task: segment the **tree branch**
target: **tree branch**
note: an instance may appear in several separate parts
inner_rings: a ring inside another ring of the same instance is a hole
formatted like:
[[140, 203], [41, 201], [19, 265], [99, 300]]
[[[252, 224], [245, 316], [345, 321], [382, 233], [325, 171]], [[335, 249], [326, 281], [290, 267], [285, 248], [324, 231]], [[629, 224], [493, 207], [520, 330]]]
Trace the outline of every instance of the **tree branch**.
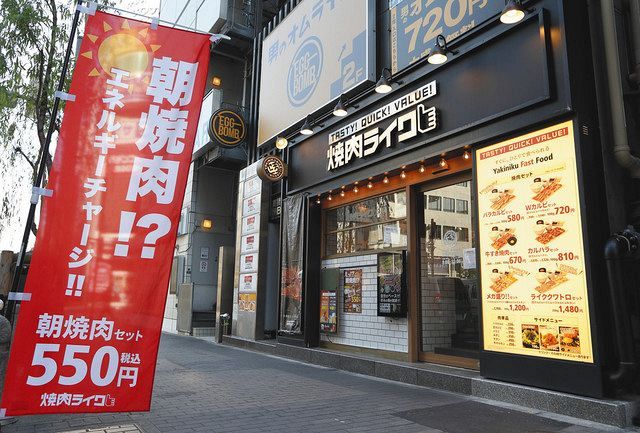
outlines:
[[34, 171], [36, 168], [35, 163], [31, 161], [31, 159], [22, 151], [21, 147], [15, 147], [14, 149], [17, 153], [21, 154], [24, 158], [29, 164], [32, 168]]

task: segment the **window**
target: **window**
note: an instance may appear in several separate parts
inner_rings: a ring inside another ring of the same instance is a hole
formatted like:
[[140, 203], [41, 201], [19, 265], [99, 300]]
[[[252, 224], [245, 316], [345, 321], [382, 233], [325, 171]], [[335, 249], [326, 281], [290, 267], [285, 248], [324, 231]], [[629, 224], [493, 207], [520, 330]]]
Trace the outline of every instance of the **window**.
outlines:
[[402, 191], [361, 201], [326, 211], [324, 217], [325, 256], [330, 256], [386, 249], [403, 248], [407, 246], [406, 193]]
[[[442, 237], [442, 226], [440, 225], [435, 224], [434, 226], [433, 239], [441, 239]], [[427, 223], [426, 227], [427, 231], [427, 239], [431, 239], [431, 225]]]
[[456, 201], [456, 209], [457, 213], [464, 214], [468, 214], [468, 201], [459, 199], [457, 200]]
[[441, 197], [437, 196], [431, 196], [431, 194], [428, 198], [428, 209], [431, 210], [435, 210], [439, 211], [442, 210], [442, 204]]
[[448, 212], [455, 212], [455, 199], [449, 198], [447, 197], [443, 197], [443, 211]]
[[447, 226], [443, 226], [442, 229], [442, 233], [446, 233], [450, 231], [454, 231], [456, 233], [458, 242], [468, 242], [469, 240], [469, 232], [468, 228], [460, 227]]

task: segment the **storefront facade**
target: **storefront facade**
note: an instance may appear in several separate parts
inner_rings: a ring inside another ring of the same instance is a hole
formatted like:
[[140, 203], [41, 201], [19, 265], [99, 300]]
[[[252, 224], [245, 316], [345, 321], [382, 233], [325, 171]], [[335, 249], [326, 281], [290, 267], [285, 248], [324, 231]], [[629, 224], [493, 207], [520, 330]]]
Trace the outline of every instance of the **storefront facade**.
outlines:
[[[303, 120], [312, 125], [313, 135], [296, 134], [299, 123], [278, 133], [289, 138], [289, 146], [281, 152], [272, 148], [274, 139], [265, 141], [256, 152], [280, 155], [289, 167], [283, 185], [283, 223], [278, 342], [415, 362], [428, 362], [481, 371], [483, 377], [598, 398], [606, 394], [604, 372], [615, 365], [615, 348], [606, 332], [612, 317], [602, 248], [614, 227], [607, 195], [603, 160], [586, 2], [547, 0], [526, 2], [525, 18], [511, 25], [501, 22], [502, 2], [462, 1], [437, 1], [428, 6], [406, 0], [376, 3], [376, 76], [387, 77], [393, 91], [380, 95], [371, 83], [348, 90], [341, 98], [349, 115], [343, 118], [331, 114], [335, 99]], [[434, 66], [426, 59], [438, 33], [446, 40], [446, 62]], [[293, 251], [289, 242], [292, 229], [302, 239]], [[420, 40], [429, 41], [429, 49], [420, 52]], [[295, 228], [286, 222], [294, 218], [301, 221]], [[269, 31], [261, 35], [266, 50]], [[422, 30], [412, 39], [414, 28]]]

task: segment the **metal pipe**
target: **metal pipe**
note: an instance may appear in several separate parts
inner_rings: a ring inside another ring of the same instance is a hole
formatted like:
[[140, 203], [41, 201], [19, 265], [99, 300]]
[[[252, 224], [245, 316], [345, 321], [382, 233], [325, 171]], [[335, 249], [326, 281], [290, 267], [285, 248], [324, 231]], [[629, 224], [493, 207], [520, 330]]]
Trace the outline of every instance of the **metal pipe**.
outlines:
[[600, 0], [603, 34], [604, 52], [608, 82], [609, 98], [614, 141], [612, 151], [615, 158], [619, 165], [626, 169], [631, 177], [635, 179], [640, 179], [640, 159], [632, 154], [628, 140], [621, 73], [616, 33], [615, 11], [613, 2], [609, 0]]
[[628, 0], [628, 10], [630, 15], [629, 20], [631, 29], [635, 66], [635, 70], [631, 73], [629, 78], [637, 84], [640, 85], [640, 0]]
[[633, 332], [628, 308], [627, 293], [628, 288], [627, 281], [628, 270], [626, 265], [637, 255], [640, 242], [640, 234], [628, 228], [624, 233], [613, 235], [605, 245], [604, 254], [608, 273], [609, 287], [609, 294], [615, 314], [613, 313], [614, 331], [618, 353], [619, 363], [617, 369], [609, 374], [609, 381], [618, 389], [625, 389], [632, 385], [637, 366], [634, 354], [634, 347]]
[[[32, 200], [29, 211], [23, 235], [20, 251], [18, 255], [10, 293], [17, 291], [28, 243], [37, 205], [37, 200]], [[42, 183], [51, 141], [54, 130], [60, 103], [60, 98], [54, 98], [54, 102], [49, 125], [45, 141], [40, 153], [40, 163], [33, 187], [40, 187]], [[70, 61], [73, 46], [81, 12], [76, 8], [67, 45], [62, 68], [56, 91], [63, 91]], [[5, 307], [5, 316], [13, 323], [13, 312], [15, 301], [8, 300]], [[76, 5], [81, 5], [83, 0], [78, 0]]]

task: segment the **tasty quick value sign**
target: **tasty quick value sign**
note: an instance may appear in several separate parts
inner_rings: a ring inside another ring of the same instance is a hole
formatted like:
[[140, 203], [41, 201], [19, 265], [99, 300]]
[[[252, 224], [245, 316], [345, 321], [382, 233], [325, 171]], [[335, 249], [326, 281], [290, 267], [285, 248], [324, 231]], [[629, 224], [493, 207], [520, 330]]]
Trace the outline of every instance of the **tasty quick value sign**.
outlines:
[[392, 0], [390, 5], [392, 72], [394, 73], [428, 56], [435, 45], [437, 35], [443, 35], [448, 42], [465, 34], [497, 14], [504, 8], [504, 1], [498, 0]]
[[374, 0], [303, 0], [295, 8], [263, 41], [261, 63], [260, 97], [258, 131], [258, 144], [263, 144], [296, 123], [346, 92], [365, 82], [374, 80], [375, 68], [375, 5]]

